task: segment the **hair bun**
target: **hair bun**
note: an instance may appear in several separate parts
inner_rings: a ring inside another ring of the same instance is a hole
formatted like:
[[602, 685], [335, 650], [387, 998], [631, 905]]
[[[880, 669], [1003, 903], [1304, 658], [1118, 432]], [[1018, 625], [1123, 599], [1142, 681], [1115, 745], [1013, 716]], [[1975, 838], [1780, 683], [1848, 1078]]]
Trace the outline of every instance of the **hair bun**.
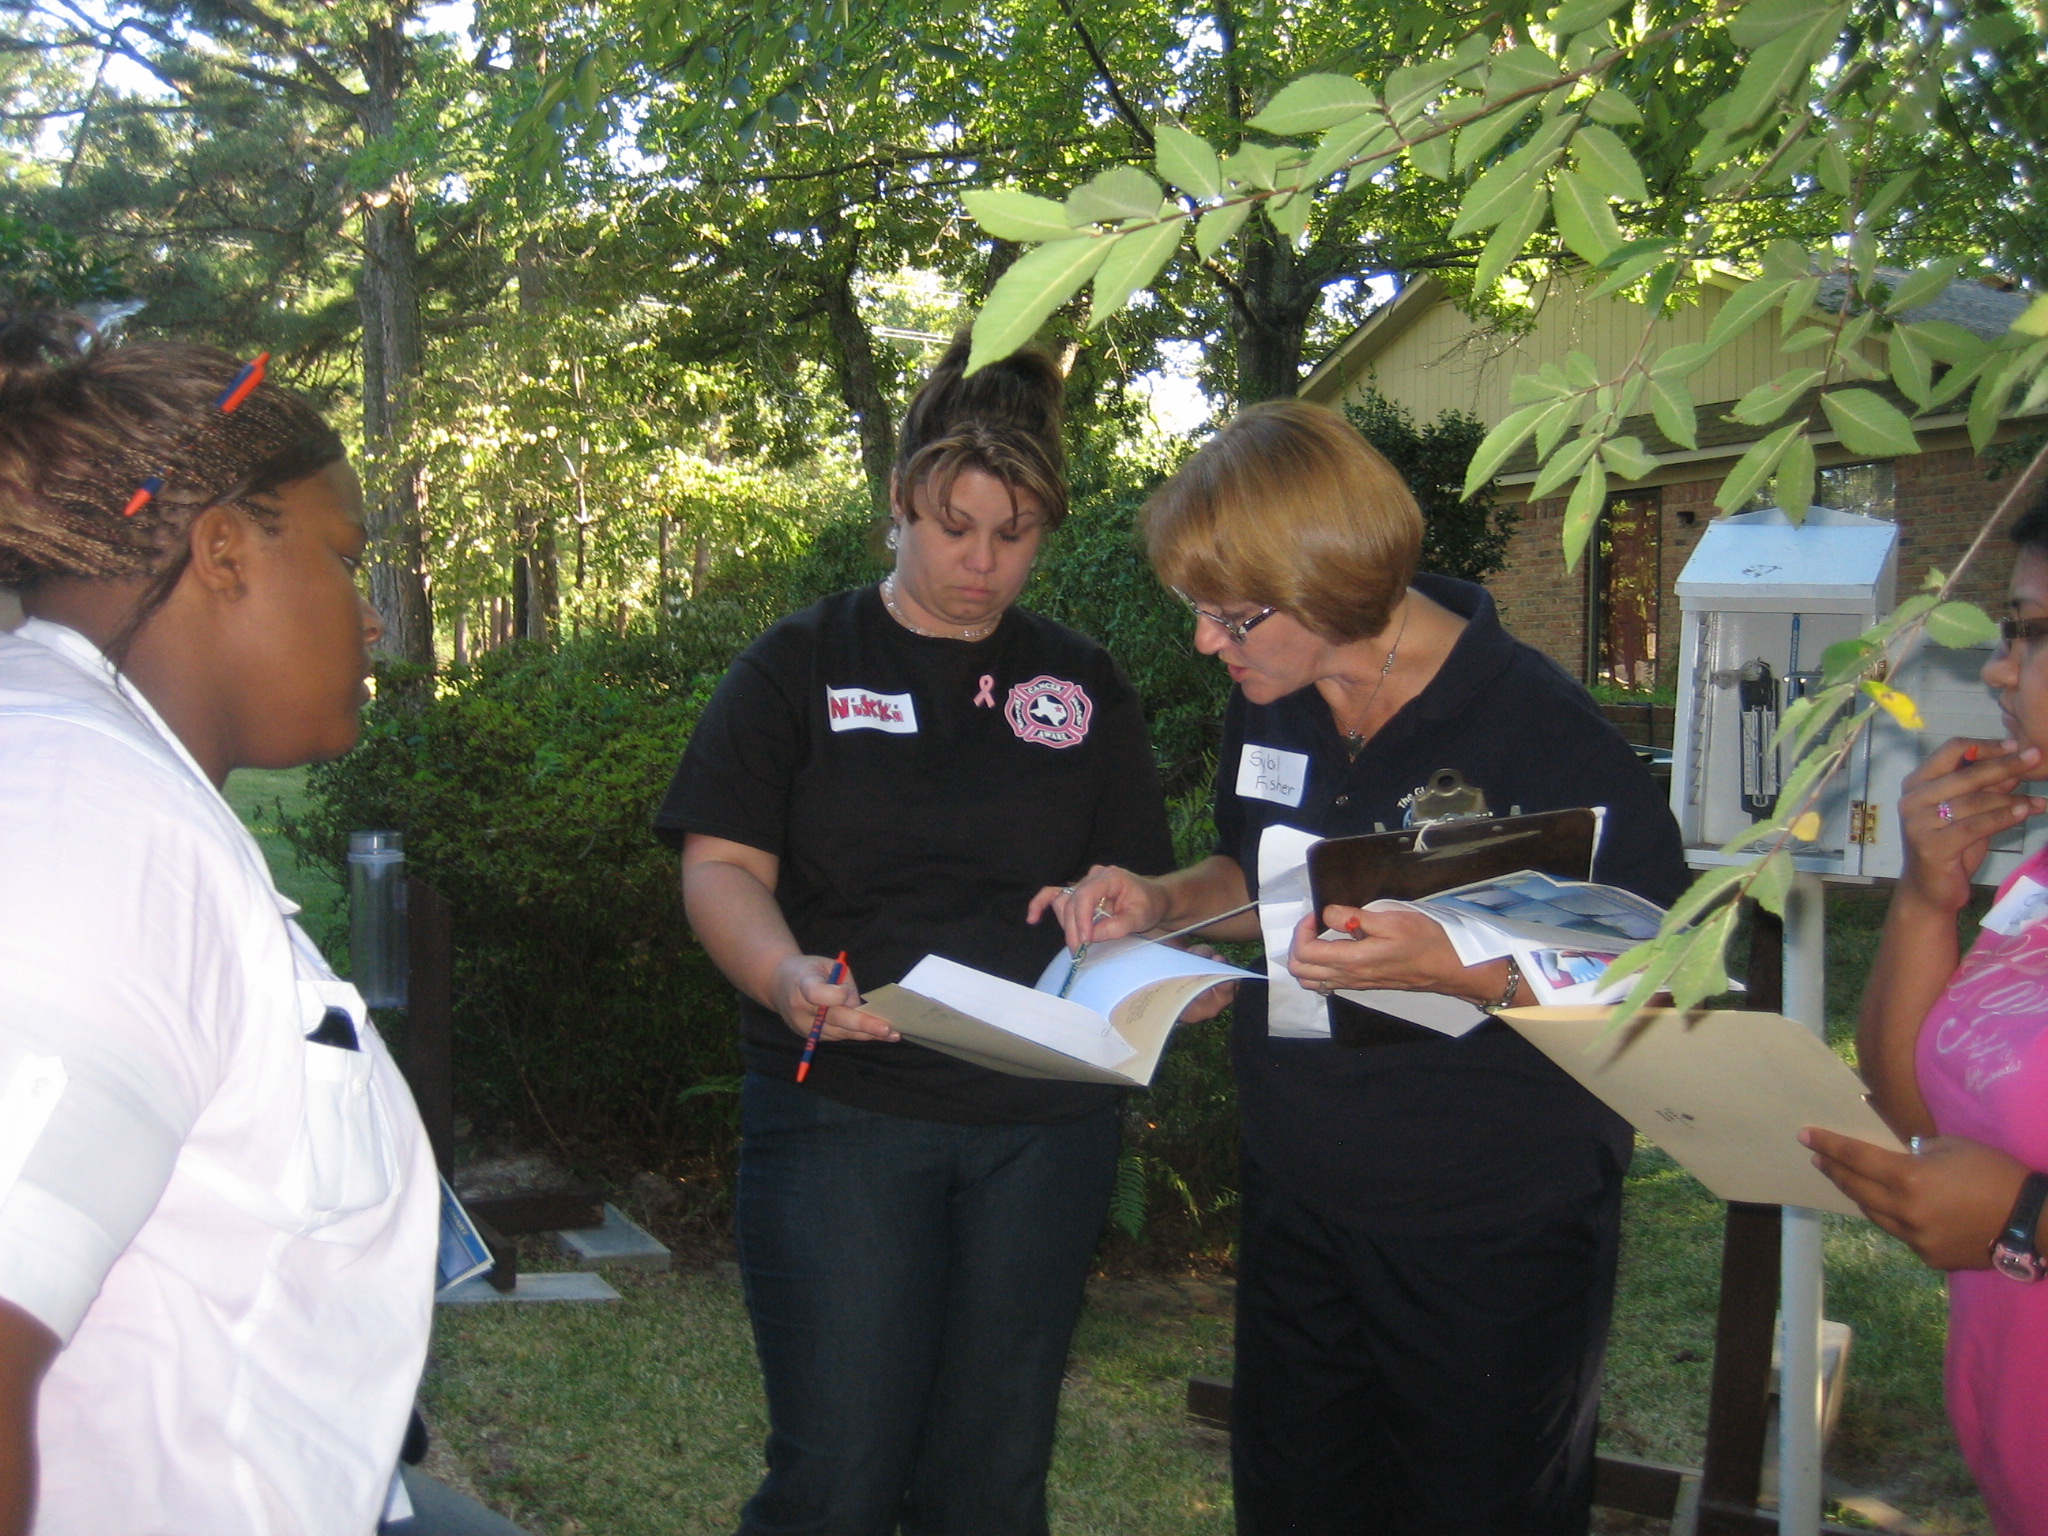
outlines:
[[84, 354], [84, 343], [92, 334], [92, 326], [78, 315], [61, 313], [15, 314], [0, 312], [0, 391], [39, 385], [60, 371], [76, 363]]

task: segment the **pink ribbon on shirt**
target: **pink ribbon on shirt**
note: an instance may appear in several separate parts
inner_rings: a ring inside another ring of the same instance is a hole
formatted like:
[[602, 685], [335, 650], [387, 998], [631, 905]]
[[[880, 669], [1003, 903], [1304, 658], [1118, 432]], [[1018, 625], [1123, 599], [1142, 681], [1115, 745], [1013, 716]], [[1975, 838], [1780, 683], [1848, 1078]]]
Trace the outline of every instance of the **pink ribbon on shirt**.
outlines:
[[992, 709], [996, 707], [992, 691], [994, 680], [993, 675], [985, 674], [979, 678], [979, 690], [972, 703], [977, 707], [985, 706]]

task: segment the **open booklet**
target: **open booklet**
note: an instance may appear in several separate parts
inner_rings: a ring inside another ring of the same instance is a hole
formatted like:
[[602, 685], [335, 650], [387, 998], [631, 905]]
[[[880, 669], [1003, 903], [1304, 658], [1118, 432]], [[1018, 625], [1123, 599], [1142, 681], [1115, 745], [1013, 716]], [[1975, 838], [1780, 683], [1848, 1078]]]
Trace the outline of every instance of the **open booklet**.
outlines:
[[928, 954], [901, 981], [878, 988], [863, 1000], [863, 1008], [888, 1020], [906, 1038], [988, 1068], [1010, 1074], [1135, 1086], [1149, 1085], [1177, 1017], [1199, 993], [1234, 979], [1258, 979], [1253, 973], [1179, 949], [1134, 937], [1094, 944], [1065, 998], [1058, 996], [1072, 966], [1072, 955], [1062, 949], [1032, 988]]
[[1800, 1206], [1855, 1215], [1858, 1208], [1816, 1169], [1796, 1135], [1808, 1124], [1855, 1137], [1897, 1152], [1905, 1149], [1867, 1101], [1862, 1082], [1807, 1026], [1777, 1014], [1732, 1010], [1698, 1011], [1646, 1010], [1617, 1033], [1609, 1025], [1613, 1009], [1583, 1008], [1515, 1008], [1500, 1017], [1724, 1200]]

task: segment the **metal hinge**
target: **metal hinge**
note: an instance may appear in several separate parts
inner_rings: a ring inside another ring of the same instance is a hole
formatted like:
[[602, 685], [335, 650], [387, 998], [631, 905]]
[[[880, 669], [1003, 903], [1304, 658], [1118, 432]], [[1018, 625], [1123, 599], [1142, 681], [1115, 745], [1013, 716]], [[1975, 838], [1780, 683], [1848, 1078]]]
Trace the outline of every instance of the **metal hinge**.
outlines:
[[1881, 813], [1880, 808], [1867, 801], [1857, 800], [1851, 802], [1849, 813], [1849, 841], [1853, 844], [1874, 845], [1878, 842]]

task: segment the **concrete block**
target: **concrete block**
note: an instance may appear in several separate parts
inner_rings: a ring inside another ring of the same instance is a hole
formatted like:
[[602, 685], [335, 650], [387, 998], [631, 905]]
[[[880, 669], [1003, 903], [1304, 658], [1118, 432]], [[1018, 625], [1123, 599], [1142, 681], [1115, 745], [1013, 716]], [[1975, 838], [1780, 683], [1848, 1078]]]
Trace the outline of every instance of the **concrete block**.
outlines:
[[664, 1273], [672, 1267], [670, 1250], [611, 1204], [603, 1205], [603, 1223], [599, 1227], [561, 1230], [556, 1237], [562, 1250], [576, 1258], [585, 1269], [609, 1266]]
[[587, 1271], [545, 1272], [527, 1272], [520, 1274], [512, 1292], [501, 1292], [492, 1287], [487, 1275], [476, 1276], [440, 1296], [437, 1303], [447, 1305], [566, 1301], [609, 1301], [619, 1299], [619, 1293], [598, 1275]]

